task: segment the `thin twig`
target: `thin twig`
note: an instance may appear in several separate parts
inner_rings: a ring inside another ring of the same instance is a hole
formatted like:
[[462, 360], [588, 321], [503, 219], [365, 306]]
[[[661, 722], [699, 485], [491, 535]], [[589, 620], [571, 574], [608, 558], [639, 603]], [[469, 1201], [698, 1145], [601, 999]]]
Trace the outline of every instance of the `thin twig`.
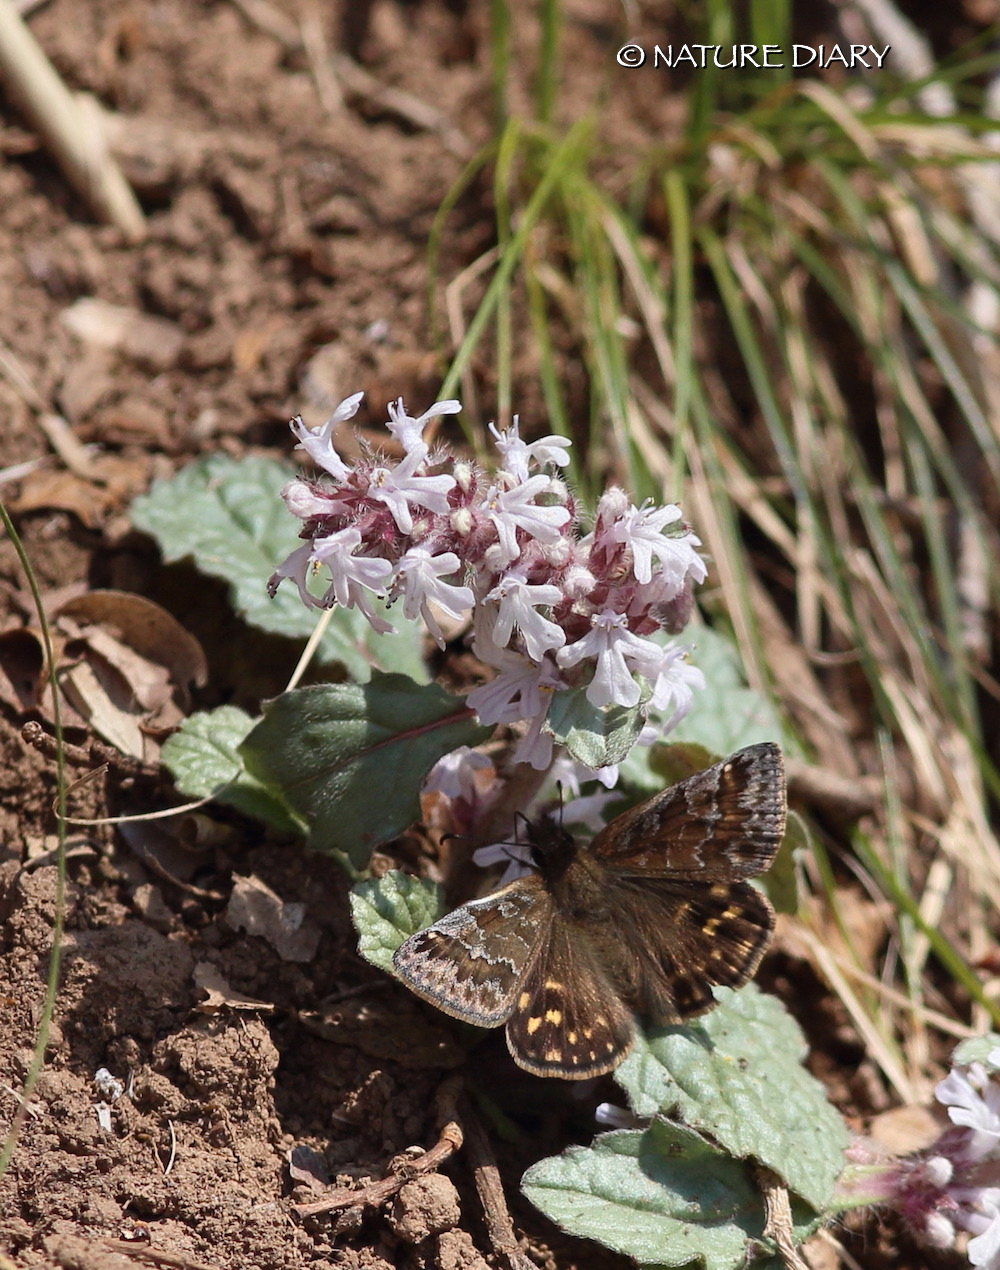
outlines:
[[469, 1106], [463, 1105], [462, 1118], [466, 1133], [466, 1148], [477, 1191], [483, 1210], [488, 1236], [494, 1253], [504, 1258], [512, 1270], [534, 1270], [534, 1264], [520, 1249], [506, 1200], [498, 1166], [488, 1138], [477, 1115]]
[[212, 1266], [185, 1256], [138, 1243], [120, 1240], [101, 1239], [98, 1244], [109, 1251], [122, 1254], [134, 1260], [169, 1268], [169, 1270], [218, 1270], [218, 1266]]
[[811, 1270], [795, 1246], [789, 1192], [776, 1173], [763, 1166], [756, 1166], [755, 1175], [763, 1195], [766, 1218], [763, 1234], [773, 1240], [786, 1267], [790, 1270]]
[[464, 1141], [463, 1130], [457, 1119], [456, 1105], [462, 1078], [453, 1075], [444, 1081], [439, 1091], [437, 1099], [439, 1118], [443, 1123], [436, 1143], [422, 1155], [415, 1157], [397, 1157], [390, 1164], [390, 1175], [361, 1189], [341, 1188], [327, 1193], [322, 1200], [311, 1203], [293, 1205], [294, 1211], [303, 1216], [311, 1216], [340, 1209], [380, 1206], [393, 1197], [406, 1182], [418, 1176], [436, 1171], [440, 1165], [461, 1149]]

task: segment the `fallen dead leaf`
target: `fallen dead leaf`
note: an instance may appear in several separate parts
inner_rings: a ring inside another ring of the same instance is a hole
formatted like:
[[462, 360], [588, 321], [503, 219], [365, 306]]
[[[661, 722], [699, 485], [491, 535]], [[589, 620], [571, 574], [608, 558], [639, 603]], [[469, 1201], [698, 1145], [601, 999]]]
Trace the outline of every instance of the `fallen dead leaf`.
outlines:
[[81, 297], [61, 313], [60, 318], [63, 325], [86, 344], [119, 352], [130, 359], [158, 371], [163, 371], [175, 366], [184, 341], [184, 334], [174, 322], [133, 309], [111, 304], [95, 298]]
[[194, 1007], [199, 1013], [216, 1014], [224, 1008], [262, 1012], [273, 1012], [274, 1004], [241, 995], [233, 990], [217, 967], [208, 962], [199, 962], [194, 969], [193, 976], [196, 986], [206, 993], [206, 999]]
[[112, 680], [108, 667], [100, 674], [91, 661], [83, 660], [61, 672], [59, 680], [64, 695], [99, 736], [124, 754], [146, 762], [146, 741], [136, 714], [129, 710], [127, 703], [120, 704], [123, 688], [117, 673]]
[[226, 911], [226, 918], [230, 926], [266, 939], [284, 961], [308, 962], [315, 956], [320, 936], [318, 928], [304, 920], [306, 907], [301, 903], [284, 901], [258, 878], [235, 876], [232, 896]]
[[125, 644], [145, 658], [166, 668], [175, 686], [186, 695], [188, 685], [205, 686], [208, 678], [207, 660], [200, 644], [170, 613], [149, 599], [132, 593], [109, 590], [94, 590], [78, 596], [63, 604], [55, 616], [68, 616], [79, 622], [106, 627]]
[[91, 481], [64, 470], [38, 470], [24, 478], [19, 496], [12, 503], [13, 510], [20, 514], [45, 509], [56, 509], [69, 512], [76, 516], [87, 529], [95, 529], [100, 526], [115, 500], [109, 491]]
[[42, 644], [36, 633], [23, 627], [17, 627], [0, 633], [0, 701], [19, 712], [26, 712], [37, 707], [41, 692], [44, 655]]

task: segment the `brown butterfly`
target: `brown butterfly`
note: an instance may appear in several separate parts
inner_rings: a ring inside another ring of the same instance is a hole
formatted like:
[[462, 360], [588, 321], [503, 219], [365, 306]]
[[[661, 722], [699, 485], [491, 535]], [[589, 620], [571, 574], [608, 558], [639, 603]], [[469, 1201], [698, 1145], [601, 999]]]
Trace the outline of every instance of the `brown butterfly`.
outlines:
[[775, 923], [770, 902], [747, 881], [769, 867], [784, 835], [786, 804], [782, 756], [776, 744], [762, 743], [746, 748], [613, 819], [585, 850], [551, 817], [544, 818], [527, 833], [536, 872], [457, 909], [405, 941], [392, 958], [396, 973], [415, 993], [455, 1018], [487, 1028], [506, 1024], [506, 1041], [517, 1064], [536, 1075], [583, 1079], [606, 1073], [619, 1064], [633, 1046], [636, 1013], [655, 1025], [676, 1024], [713, 1008], [712, 986], [741, 987], [756, 971]]

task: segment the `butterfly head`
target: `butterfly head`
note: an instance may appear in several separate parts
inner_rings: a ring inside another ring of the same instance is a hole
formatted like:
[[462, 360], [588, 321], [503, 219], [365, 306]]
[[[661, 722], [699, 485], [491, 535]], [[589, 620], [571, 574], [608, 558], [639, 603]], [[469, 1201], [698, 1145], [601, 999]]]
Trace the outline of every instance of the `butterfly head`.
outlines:
[[525, 832], [534, 866], [549, 875], [568, 867], [578, 853], [578, 846], [572, 834], [563, 827], [561, 814], [547, 813], [533, 821], [526, 822]]

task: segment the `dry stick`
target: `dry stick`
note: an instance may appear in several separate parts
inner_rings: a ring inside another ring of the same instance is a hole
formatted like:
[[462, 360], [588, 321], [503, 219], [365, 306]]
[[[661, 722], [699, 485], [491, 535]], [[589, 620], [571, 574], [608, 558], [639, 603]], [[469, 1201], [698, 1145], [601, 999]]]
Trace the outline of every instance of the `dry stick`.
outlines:
[[98, 103], [92, 98], [72, 95], [9, 0], [0, 0], [0, 75], [30, 121], [47, 143], [73, 185], [101, 219], [116, 226], [130, 243], [140, 242], [146, 235], [145, 219], [135, 196], [105, 144]]
[[0, 374], [7, 380], [22, 399], [36, 414], [38, 425], [53, 449], [71, 471], [83, 479], [103, 483], [103, 479], [94, 465], [90, 450], [75, 436], [66, 420], [51, 411], [23, 365], [6, 343], [0, 340]]
[[[169, 1268], [169, 1270], [218, 1270], [218, 1267], [174, 1253], [158, 1249], [135, 1242], [107, 1239], [101, 1239], [96, 1242], [96, 1246], [115, 1253], [119, 1253], [135, 1261]], [[70, 1241], [64, 1239], [56, 1249], [57, 1258], [61, 1248], [70, 1246]], [[78, 1264], [74, 1261], [66, 1260], [61, 1264], [70, 1265]], [[72, 1242], [74, 1249], [77, 1242], [74, 1238]]]
[[463, 1122], [466, 1133], [466, 1148], [476, 1187], [483, 1210], [488, 1235], [494, 1253], [504, 1257], [512, 1270], [535, 1270], [534, 1263], [520, 1250], [506, 1201], [498, 1166], [487, 1136], [477, 1116], [468, 1105], [463, 1105]]
[[842, 821], [853, 822], [875, 810], [879, 802], [880, 785], [876, 777], [847, 777], [838, 772], [793, 758], [786, 758], [786, 771], [789, 793], [812, 806], [830, 814]]
[[[85, 747], [64, 743], [62, 749], [66, 761], [73, 764], [90, 766], [99, 765], [105, 769], [114, 771], [117, 775], [156, 777], [162, 770], [160, 764], [146, 763], [128, 756], [99, 740], [93, 740]], [[21, 739], [48, 758], [56, 758], [59, 749], [55, 738], [45, 731], [41, 723], [32, 719], [21, 727]], [[92, 778], [98, 774], [96, 770], [88, 774], [88, 778]]]
[[507, 841], [515, 830], [517, 813], [523, 813], [540, 790], [548, 774], [547, 770], [537, 770], [527, 763], [517, 763], [511, 769], [502, 795], [482, 815], [474, 835], [470, 840], [473, 847]]
[[461, 1077], [456, 1075], [447, 1078], [440, 1087], [436, 1100], [440, 1129], [437, 1143], [422, 1155], [415, 1158], [397, 1157], [390, 1163], [391, 1175], [362, 1189], [342, 1188], [328, 1192], [324, 1198], [312, 1203], [292, 1205], [293, 1211], [303, 1216], [312, 1216], [334, 1210], [366, 1206], [377, 1207], [393, 1197], [406, 1182], [418, 1176], [432, 1172], [463, 1147], [464, 1131], [458, 1121], [456, 1106], [461, 1087]]
[[793, 1234], [793, 1223], [788, 1190], [773, 1171], [763, 1166], [757, 1166], [755, 1173], [764, 1198], [766, 1220], [763, 1234], [773, 1239], [787, 1270], [811, 1270], [795, 1245]]

